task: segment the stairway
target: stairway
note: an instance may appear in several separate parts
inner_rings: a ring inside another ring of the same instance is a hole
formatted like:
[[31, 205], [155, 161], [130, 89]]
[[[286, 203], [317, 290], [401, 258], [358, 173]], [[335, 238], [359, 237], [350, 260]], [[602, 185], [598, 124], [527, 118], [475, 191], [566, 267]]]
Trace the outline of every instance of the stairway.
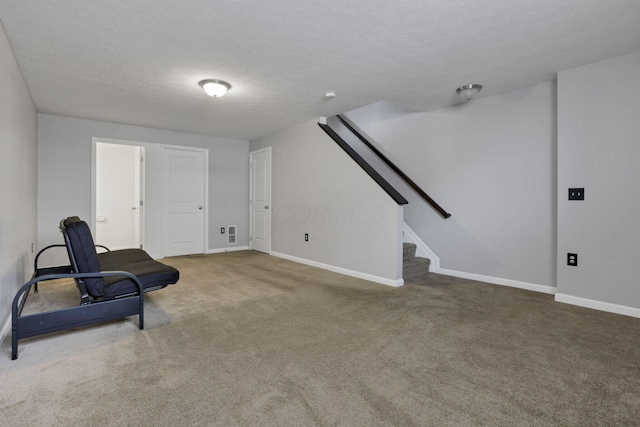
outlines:
[[405, 282], [405, 285], [411, 282], [419, 281], [427, 276], [429, 272], [430, 260], [427, 258], [415, 257], [416, 245], [411, 243], [403, 243], [403, 278]]

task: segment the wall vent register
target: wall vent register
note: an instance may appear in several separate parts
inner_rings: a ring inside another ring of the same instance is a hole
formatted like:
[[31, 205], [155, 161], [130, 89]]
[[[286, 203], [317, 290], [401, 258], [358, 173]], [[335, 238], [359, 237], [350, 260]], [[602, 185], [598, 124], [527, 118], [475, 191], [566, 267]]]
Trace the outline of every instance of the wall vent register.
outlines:
[[228, 233], [227, 234], [227, 240], [228, 244], [235, 244], [237, 243], [236, 234], [237, 227], [234, 225], [229, 225], [227, 228]]

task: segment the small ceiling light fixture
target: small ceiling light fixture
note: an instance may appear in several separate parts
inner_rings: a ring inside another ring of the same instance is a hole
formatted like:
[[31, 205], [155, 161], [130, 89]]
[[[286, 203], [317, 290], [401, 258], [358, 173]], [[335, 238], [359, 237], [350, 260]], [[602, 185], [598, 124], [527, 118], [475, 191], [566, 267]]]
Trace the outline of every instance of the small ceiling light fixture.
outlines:
[[335, 92], [326, 92], [324, 96], [326, 100], [327, 99], [332, 99], [336, 97], [336, 96]]
[[468, 84], [470, 85], [465, 85], [458, 88], [456, 91], [459, 95], [467, 101], [471, 100], [471, 99], [477, 95], [482, 88], [483, 86], [479, 84]]
[[230, 84], [224, 81], [216, 79], [206, 79], [208, 80], [203, 80], [199, 82], [199, 84], [209, 96], [216, 97], [221, 97], [231, 88]]

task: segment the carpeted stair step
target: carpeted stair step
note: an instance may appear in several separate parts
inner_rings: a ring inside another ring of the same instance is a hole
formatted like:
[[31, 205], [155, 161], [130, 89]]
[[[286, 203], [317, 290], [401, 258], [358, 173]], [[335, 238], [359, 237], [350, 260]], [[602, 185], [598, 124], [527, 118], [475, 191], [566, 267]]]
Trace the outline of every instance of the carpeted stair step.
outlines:
[[403, 279], [406, 281], [418, 280], [426, 276], [429, 272], [430, 260], [426, 258], [416, 257], [415, 254], [417, 246], [411, 243], [403, 243]]
[[415, 254], [417, 246], [414, 244], [405, 242], [404, 244], [403, 242], [403, 260], [407, 260], [415, 258]]
[[404, 261], [403, 266], [403, 277], [404, 281], [418, 279], [426, 276], [429, 272], [430, 260], [426, 258], [421, 258], [415, 257], [410, 260]]

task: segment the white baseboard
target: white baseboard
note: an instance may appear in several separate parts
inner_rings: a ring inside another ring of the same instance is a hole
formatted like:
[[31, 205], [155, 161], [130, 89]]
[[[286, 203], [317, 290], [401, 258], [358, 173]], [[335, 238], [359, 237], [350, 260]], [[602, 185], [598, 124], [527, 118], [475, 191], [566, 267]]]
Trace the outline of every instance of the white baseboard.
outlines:
[[445, 275], [479, 281], [521, 289], [544, 293], [553, 295], [556, 294], [556, 287], [536, 284], [525, 282], [488, 276], [445, 269], [439, 269], [437, 273]]
[[640, 318], [640, 309], [606, 302], [577, 297], [565, 294], [555, 294], [555, 301], [557, 302], [564, 303], [578, 306], [602, 311], [617, 314], [638, 318]]
[[350, 276], [394, 287], [399, 287], [404, 285], [404, 280], [402, 279], [394, 280], [381, 277], [351, 270], [318, 262], [296, 257], [289, 255], [272, 251], [271, 255], [292, 261], [303, 264]]
[[237, 251], [250, 250], [249, 246], [239, 246], [235, 247], [229, 247], [214, 249], [208, 249], [205, 254], [211, 254], [229, 252]]
[[415, 257], [422, 257], [430, 259], [429, 272], [439, 272], [440, 268], [440, 262], [439, 258], [424, 242], [407, 224], [403, 222], [403, 241], [416, 244], [417, 247]]

